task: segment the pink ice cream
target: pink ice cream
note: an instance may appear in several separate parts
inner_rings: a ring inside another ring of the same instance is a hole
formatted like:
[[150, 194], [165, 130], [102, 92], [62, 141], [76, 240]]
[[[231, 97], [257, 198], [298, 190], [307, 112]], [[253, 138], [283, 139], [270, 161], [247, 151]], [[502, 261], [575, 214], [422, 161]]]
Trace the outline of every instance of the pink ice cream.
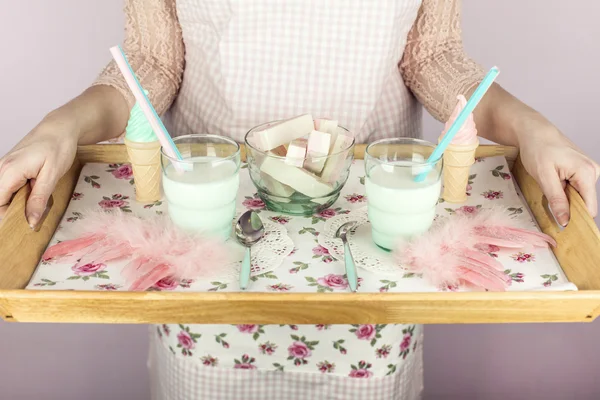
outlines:
[[[470, 145], [475, 143], [478, 141], [476, 125], [472, 114], [470, 114], [462, 126], [458, 131], [451, 142], [452, 145]], [[467, 103], [466, 98], [462, 95], [457, 95], [458, 102], [452, 114], [446, 123], [443, 131], [440, 137], [440, 141], [449, 129]]]

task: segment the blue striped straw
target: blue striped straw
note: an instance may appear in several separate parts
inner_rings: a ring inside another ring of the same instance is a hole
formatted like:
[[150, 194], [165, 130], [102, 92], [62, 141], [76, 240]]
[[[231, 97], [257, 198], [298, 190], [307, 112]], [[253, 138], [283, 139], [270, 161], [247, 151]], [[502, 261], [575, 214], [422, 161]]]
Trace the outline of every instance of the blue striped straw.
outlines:
[[[152, 105], [129, 63], [125, 54], [121, 46], [115, 46], [110, 49], [114, 59], [125, 79], [140, 108], [145, 115], [166, 152], [170, 156], [182, 161], [183, 158], [153, 106]], [[182, 166], [175, 165], [176, 169], [180, 169]]]
[[499, 73], [498, 67], [493, 67], [486, 75], [466, 104], [438, 145], [430, 155], [427, 161], [428, 164], [424, 171], [414, 177], [415, 182], [422, 182], [431, 170], [433, 163], [437, 161], [443, 154], [443, 153], [450, 144], [457, 132], [460, 130], [470, 114], [472, 113], [494, 81]]

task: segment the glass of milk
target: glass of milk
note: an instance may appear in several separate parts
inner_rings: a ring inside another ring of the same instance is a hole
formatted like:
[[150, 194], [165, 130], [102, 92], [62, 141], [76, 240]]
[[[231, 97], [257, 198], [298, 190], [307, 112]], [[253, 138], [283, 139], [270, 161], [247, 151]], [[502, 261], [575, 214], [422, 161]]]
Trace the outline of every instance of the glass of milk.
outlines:
[[[169, 157], [161, 148], [162, 176], [163, 188], [168, 207], [168, 212], [171, 219], [178, 227], [190, 231], [208, 234], [220, 237], [226, 240], [230, 238], [236, 207], [236, 199], [239, 186], [239, 173], [241, 162], [239, 144], [233, 140], [217, 135], [194, 135], [176, 137], [172, 139], [182, 155], [182, 161]], [[174, 164], [178, 164], [180, 168], [176, 168]]]
[[[409, 239], [427, 231], [433, 223], [436, 207], [441, 190], [442, 158], [427, 164], [427, 160], [436, 145], [426, 141], [410, 138], [394, 138], [376, 141], [368, 145], [365, 153], [366, 187], [368, 215], [372, 228], [372, 237], [375, 244], [386, 250], [393, 250], [399, 238]], [[415, 182], [414, 177], [423, 171], [430, 170], [425, 180], [421, 182]]]

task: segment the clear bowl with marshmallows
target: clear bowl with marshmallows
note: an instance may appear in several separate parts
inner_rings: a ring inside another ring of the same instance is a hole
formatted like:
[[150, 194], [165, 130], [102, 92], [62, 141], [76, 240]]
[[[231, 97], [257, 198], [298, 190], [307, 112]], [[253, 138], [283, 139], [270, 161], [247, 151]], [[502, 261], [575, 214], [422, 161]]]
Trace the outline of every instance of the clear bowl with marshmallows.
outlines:
[[250, 130], [245, 137], [247, 163], [251, 179], [257, 189], [258, 194], [269, 210], [292, 215], [312, 215], [330, 207], [338, 198], [341, 190], [347, 181], [354, 156], [355, 139], [353, 134], [333, 120], [321, 118], [315, 119], [308, 113], [290, 119], [265, 123]]

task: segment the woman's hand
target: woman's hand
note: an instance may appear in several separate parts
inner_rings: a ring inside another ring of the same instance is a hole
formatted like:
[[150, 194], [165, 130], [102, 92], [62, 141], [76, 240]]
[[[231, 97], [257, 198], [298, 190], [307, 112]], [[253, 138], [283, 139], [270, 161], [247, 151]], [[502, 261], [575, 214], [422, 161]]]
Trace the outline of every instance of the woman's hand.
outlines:
[[68, 171], [72, 164], [76, 154], [78, 138], [74, 124], [71, 119], [58, 116], [51, 115], [46, 118], [13, 148], [7, 155], [0, 159], [0, 219], [3, 217], [14, 194], [29, 181], [32, 185], [32, 191], [26, 204], [26, 215], [29, 225], [33, 228], [38, 224], [47, 206], [49, 198], [53, 191], [59, 179]]
[[526, 170], [539, 184], [558, 223], [566, 227], [569, 220], [569, 203], [564, 189], [567, 183], [571, 184], [581, 195], [592, 217], [596, 217], [598, 211], [596, 185], [600, 172], [598, 164], [588, 157], [541, 114], [519, 100], [494, 82], [474, 112], [475, 120], [479, 134], [483, 137], [497, 143], [519, 148], [521, 159]]
[[600, 175], [600, 166], [588, 157], [553, 125], [543, 118], [534, 118], [528, 120], [523, 126], [518, 138], [521, 159], [526, 170], [537, 181], [548, 201], [552, 212], [560, 225], [566, 226], [569, 220], [569, 204], [564, 189], [567, 183], [571, 184], [581, 195], [592, 217], [597, 217], [598, 209], [596, 183]]
[[129, 108], [124, 98], [116, 88], [104, 85], [97, 85], [87, 89], [79, 96], [53, 111], [4, 157], [0, 159], [0, 219], [3, 217], [14, 193], [29, 181], [32, 186], [32, 191], [26, 206], [26, 217], [32, 229], [37, 225], [47, 206], [48, 200], [58, 181], [70, 168], [74, 160], [78, 144], [83, 145], [101, 142], [114, 138], [124, 131], [129, 117]]

